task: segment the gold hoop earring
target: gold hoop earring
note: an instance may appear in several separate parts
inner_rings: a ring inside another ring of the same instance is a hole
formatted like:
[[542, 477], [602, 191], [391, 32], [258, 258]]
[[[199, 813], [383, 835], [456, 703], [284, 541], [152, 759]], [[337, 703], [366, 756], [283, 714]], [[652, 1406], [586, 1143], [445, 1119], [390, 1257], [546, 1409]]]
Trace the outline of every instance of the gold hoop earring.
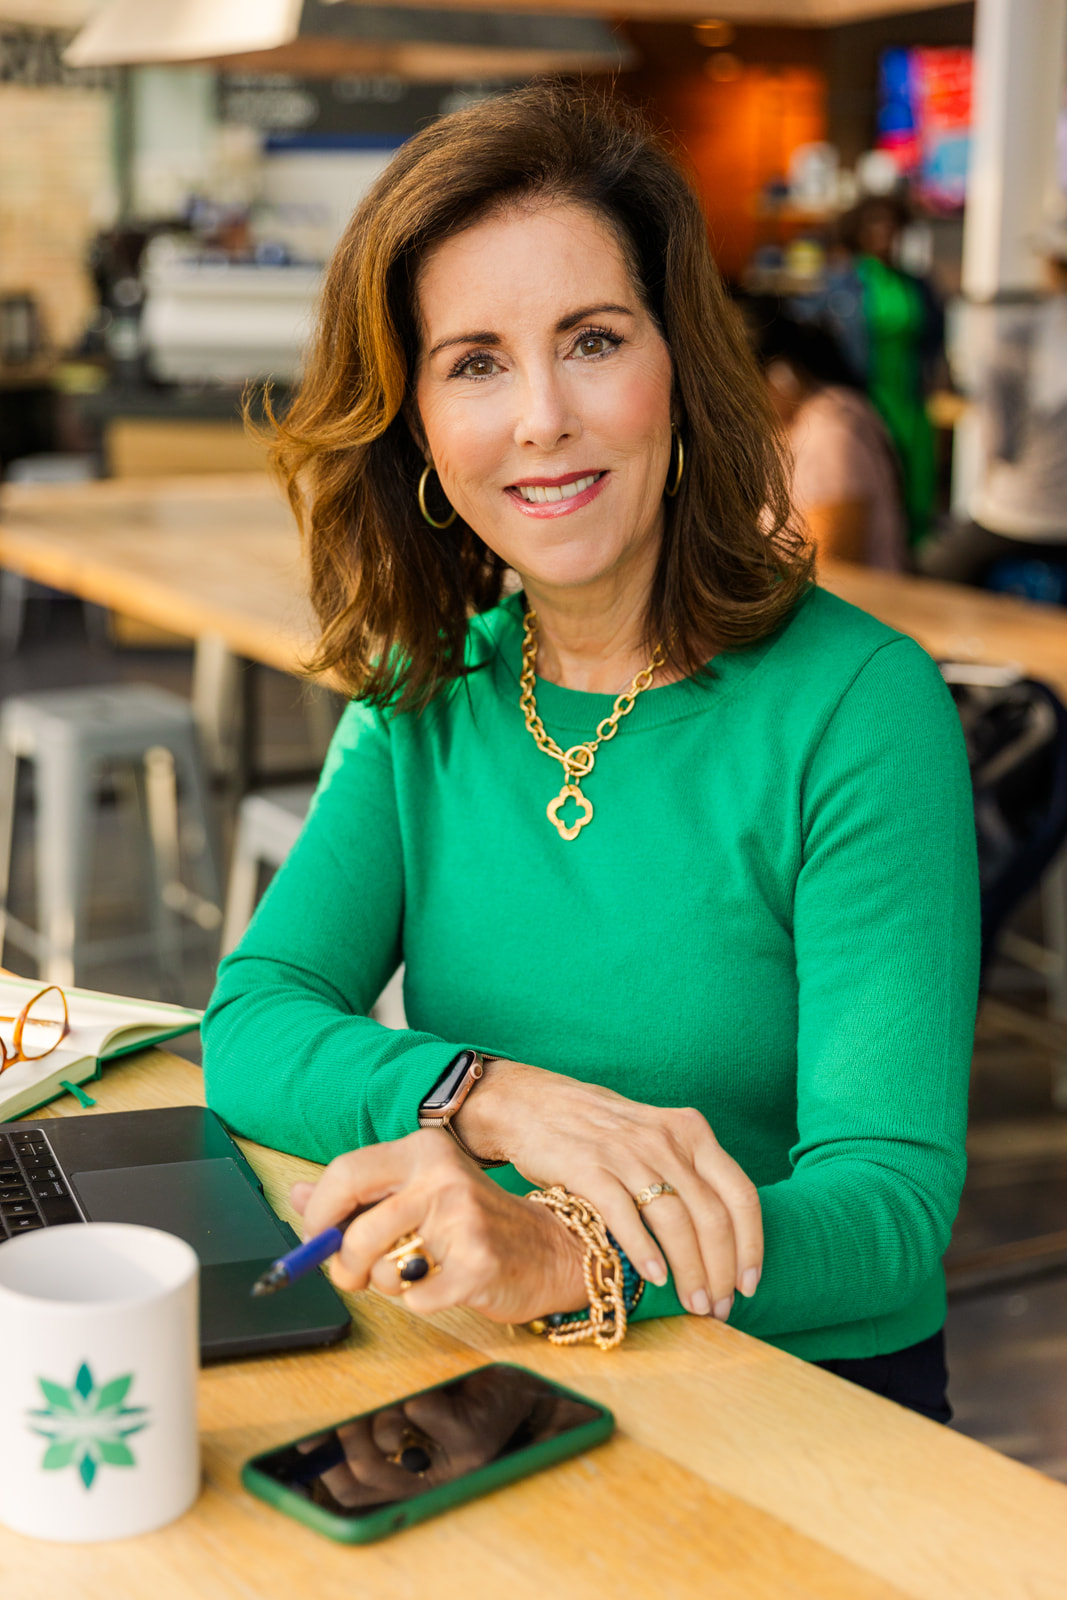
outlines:
[[456, 509], [452, 508], [449, 516], [443, 521], [435, 520], [428, 509], [426, 501], [426, 487], [430, 475], [434, 470], [432, 463], [426, 465], [420, 477], [418, 488], [418, 502], [420, 511], [427, 524], [438, 530], [447, 529], [455, 522], [457, 515]]
[[672, 456], [674, 446], [677, 446], [677, 457], [673, 475], [673, 481], [668, 481], [665, 485], [665, 492], [668, 497], [673, 498], [677, 495], [682, 479], [684, 467], [684, 446], [682, 438], [677, 427], [673, 423], [671, 428], [672, 438]]

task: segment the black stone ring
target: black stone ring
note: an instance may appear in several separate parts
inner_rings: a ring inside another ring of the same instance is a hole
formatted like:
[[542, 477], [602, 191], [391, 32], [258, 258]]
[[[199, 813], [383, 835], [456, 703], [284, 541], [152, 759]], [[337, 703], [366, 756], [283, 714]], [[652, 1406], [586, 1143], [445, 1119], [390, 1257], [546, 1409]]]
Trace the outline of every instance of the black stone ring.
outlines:
[[414, 1475], [423, 1476], [433, 1464], [429, 1448], [433, 1441], [420, 1430], [409, 1427], [404, 1430], [398, 1449], [384, 1458], [389, 1462]]
[[393, 1262], [399, 1279], [401, 1292], [405, 1292], [418, 1282], [439, 1272], [441, 1268], [428, 1252], [419, 1234], [407, 1234], [400, 1238], [384, 1258]]

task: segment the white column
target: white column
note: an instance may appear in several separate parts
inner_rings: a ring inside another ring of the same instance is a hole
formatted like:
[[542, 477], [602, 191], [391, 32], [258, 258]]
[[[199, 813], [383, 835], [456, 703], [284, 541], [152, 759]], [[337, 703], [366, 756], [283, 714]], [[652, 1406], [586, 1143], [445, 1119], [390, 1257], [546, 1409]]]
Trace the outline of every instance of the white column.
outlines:
[[218, 128], [215, 76], [213, 69], [190, 66], [165, 66], [145, 65], [132, 68], [133, 128], [132, 201], [137, 216], [145, 218], [165, 217], [179, 212], [192, 192], [210, 188]]
[[[963, 246], [962, 297], [950, 318], [949, 350], [954, 378], [965, 392], [974, 392], [994, 347], [1020, 313], [1017, 301], [1041, 288], [1041, 266], [1031, 240], [1036, 230], [1066, 205], [1056, 183], [1056, 124], [1062, 97], [1067, 36], [1067, 0], [977, 0], [974, 42], [974, 105]], [[971, 407], [955, 427], [953, 454], [952, 512], [965, 521], [977, 486], [986, 466], [980, 415]]]
[[1067, 0], [977, 0], [975, 27], [974, 117], [963, 250], [963, 291], [970, 299], [985, 301], [1000, 293], [1036, 288], [1039, 282], [1039, 267], [1028, 239], [1047, 216], [1055, 195], [1055, 138], [1067, 47]]

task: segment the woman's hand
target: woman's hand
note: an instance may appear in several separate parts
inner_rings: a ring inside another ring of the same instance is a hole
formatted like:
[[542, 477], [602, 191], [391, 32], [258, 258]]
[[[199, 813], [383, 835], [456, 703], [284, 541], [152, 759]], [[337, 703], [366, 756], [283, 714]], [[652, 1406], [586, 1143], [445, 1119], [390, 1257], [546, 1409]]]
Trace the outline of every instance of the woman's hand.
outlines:
[[[471, 1306], [496, 1322], [523, 1322], [555, 1312], [581, 1309], [586, 1303], [580, 1242], [545, 1208], [504, 1191], [466, 1158], [445, 1131], [429, 1129], [335, 1158], [316, 1185], [297, 1183], [291, 1191], [294, 1205], [303, 1216], [307, 1238], [324, 1230], [362, 1205], [373, 1207], [350, 1224], [329, 1271], [339, 1288], [356, 1292], [371, 1285], [387, 1295], [405, 1294], [405, 1304], [416, 1312], [429, 1313], [457, 1305]], [[441, 1271], [403, 1289], [393, 1261], [382, 1259], [402, 1235], [417, 1232]]]
[[[559, 1183], [597, 1206], [616, 1239], [642, 1276], [655, 1284], [666, 1282], [668, 1262], [680, 1300], [691, 1312], [728, 1317], [736, 1290], [751, 1297], [758, 1284], [763, 1258], [761, 1209], [755, 1185], [718, 1143], [706, 1119], [697, 1110], [656, 1107], [635, 1102], [602, 1087], [517, 1062], [498, 1059], [487, 1062], [485, 1074], [453, 1122], [468, 1147], [484, 1158], [510, 1161], [530, 1181], [544, 1187]], [[632, 1198], [645, 1187], [667, 1181], [677, 1193], [660, 1196], [639, 1212]]]
[[[403, 1500], [466, 1475], [495, 1459], [521, 1423], [536, 1415], [543, 1389], [533, 1376], [525, 1386], [521, 1379], [503, 1390], [484, 1369], [454, 1382], [431, 1390], [340, 1427], [335, 1435], [323, 1434], [296, 1447], [311, 1458], [316, 1452], [328, 1462], [321, 1474], [323, 1483], [343, 1506], [368, 1506]], [[424, 1463], [413, 1471], [405, 1468], [398, 1459], [406, 1445], [418, 1445]], [[553, 1413], [574, 1404], [563, 1399], [553, 1402]]]

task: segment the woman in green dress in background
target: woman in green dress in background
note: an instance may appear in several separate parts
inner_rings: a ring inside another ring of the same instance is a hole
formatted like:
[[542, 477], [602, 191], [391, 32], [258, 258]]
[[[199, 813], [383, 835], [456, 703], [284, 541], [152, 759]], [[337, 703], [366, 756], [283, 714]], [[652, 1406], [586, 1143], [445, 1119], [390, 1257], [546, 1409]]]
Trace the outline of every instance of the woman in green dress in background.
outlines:
[[926, 281], [901, 269], [895, 261], [900, 233], [911, 218], [906, 203], [896, 196], [868, 196], [839, 221], [837, 242], [847, 256], [846, 262], [831, 270], [821, 294], [798, 298], [789, 309], [801, 321], [818, 321], [834, 334], [851, 368], [886, 425], [897, 455], [911, 547], [919, 545], [929, 535], [936, 494], [936, 461], [934, 431], [925, 407], [930, 373], [940, 357], [943, 344], [943, 316], [938, 301]]

